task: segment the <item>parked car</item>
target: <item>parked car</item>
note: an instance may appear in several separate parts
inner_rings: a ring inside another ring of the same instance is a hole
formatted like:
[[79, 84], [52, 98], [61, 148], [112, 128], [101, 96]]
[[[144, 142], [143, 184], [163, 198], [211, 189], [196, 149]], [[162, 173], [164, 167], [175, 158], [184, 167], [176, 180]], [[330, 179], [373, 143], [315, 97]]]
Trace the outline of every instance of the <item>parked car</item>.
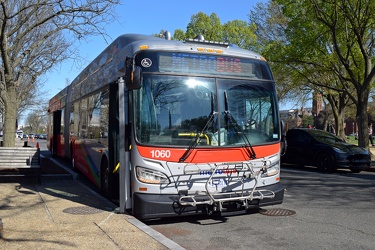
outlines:
[[364, 148], [346, 142], [342, 139], [335, 135], [326, 131], [314, 129], [300, 128], [287, 130], [286, 138], [288, 147], [281, 159], [282, 164], [286, 163], [291, 164], [297, 164], [307, 166], [314, 166], [325, 172], [333, 172], [340, 168], [349, 169], [354, 173], [359, 173], [364, 169], [370, 167], [371, 157], [369, 151]]
[[40, 134], [39, 137], [39, 139], [46, 139], [46, 134]]

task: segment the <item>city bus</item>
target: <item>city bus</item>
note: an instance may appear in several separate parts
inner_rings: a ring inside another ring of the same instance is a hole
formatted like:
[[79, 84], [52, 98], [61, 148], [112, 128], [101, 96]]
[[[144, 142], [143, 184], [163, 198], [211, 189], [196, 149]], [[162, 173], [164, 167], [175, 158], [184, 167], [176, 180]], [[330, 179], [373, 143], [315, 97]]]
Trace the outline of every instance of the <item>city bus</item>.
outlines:
[[226, 212], [241, 211], [283, 203], [284, 189], [280, 181], [280, 157], [285, 149], [285, 125], [280, 119], [275, 84], [269, 65], [261, 55], [224, 42], [207, 41], [201, 36], [183, 41], [172, 40], [167, 31], [162, 37], [133, 34], [126, 34], [117, 38], [86, 67], [72, 82], [49, 101], [48, 114], [47, 145], [53, 156], [67, 158], [74, 169], [86, 176], [110, 199], [120, 200], [120, 210], [128, 211], [139, 219], [147, 219], [196, 214], [219, 215]]

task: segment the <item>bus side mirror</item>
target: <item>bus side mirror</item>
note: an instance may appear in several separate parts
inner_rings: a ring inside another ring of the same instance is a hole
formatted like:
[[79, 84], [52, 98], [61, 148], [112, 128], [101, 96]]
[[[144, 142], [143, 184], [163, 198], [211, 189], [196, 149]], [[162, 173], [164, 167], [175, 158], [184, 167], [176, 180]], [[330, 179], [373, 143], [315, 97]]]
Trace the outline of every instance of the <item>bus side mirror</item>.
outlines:
[[125, 78], [125, 82], [128, 90], [133, 90], [140, 89], [142, 85], [142, 71], [140, 67], [139, 66], [135, 66], [134, 63], [133, 58], [127, 57], [125, 63], [126, 67]]
[[281, 135], [280, 146], [281, 151], [281, 155], [284, 155], [285, 154], [287, 149], [286, 132], [286, 124], [284, 120], [282, 120], [280, 121]]

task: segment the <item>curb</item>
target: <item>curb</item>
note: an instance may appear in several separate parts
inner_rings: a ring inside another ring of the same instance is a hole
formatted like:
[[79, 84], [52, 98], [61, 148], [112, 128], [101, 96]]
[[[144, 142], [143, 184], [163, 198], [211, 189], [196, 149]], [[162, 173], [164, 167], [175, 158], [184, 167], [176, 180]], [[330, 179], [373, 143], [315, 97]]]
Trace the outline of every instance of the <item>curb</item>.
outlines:
[[[128, 222], [136, 227], [141, 231], [147, 234], [161, 244], [165, 246], [169, 249], [183, 250], [185, 249], [170, 239], [140, 221], [130, 214], [124, 213]], [[87, 189], [91, 193], [105, 202], [110, 204], [112, 206], [116, 206], [116, 205], [103, 197], [79, 181], [78, 174], [65, 166], [63, 164], [52, 158], [49, 158], [53, 163], [67, 171], [70, 174], [49, 174], [41, 176], [41, 181], [46, 180], [61, 180], [72, 180], [79, 183], [82, 187]]]

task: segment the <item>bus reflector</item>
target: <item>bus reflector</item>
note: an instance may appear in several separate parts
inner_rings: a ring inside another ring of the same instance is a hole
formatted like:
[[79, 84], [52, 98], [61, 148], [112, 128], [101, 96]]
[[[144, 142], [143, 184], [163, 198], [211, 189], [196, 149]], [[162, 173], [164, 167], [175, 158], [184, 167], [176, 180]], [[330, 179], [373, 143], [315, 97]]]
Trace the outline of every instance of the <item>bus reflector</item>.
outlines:
[[214, 49], [210, 48], [207, 48], [206, 51], [212, 53], [214, 52]]
[[147, 191], [147, 188], [145, 187], [141, 187], [140, 186], [139, 191]]
[[202, 52], [206, 51], [205, 50], [204, 48], [200, 47], [199, 48], [198, 46], [197, 51]]
[[216, 49], [215, 52], [221, 54], [223, 53], [223, 50], [219, 49]]
[[120, 166], [120, 162], [119, 161], [112, 173], [116, 173], [118, 170]]
[[149, 48], [149, 46], [147, 45], [142, 45], [138, 48], [140, 48], [140, 50], [144, 50]]

